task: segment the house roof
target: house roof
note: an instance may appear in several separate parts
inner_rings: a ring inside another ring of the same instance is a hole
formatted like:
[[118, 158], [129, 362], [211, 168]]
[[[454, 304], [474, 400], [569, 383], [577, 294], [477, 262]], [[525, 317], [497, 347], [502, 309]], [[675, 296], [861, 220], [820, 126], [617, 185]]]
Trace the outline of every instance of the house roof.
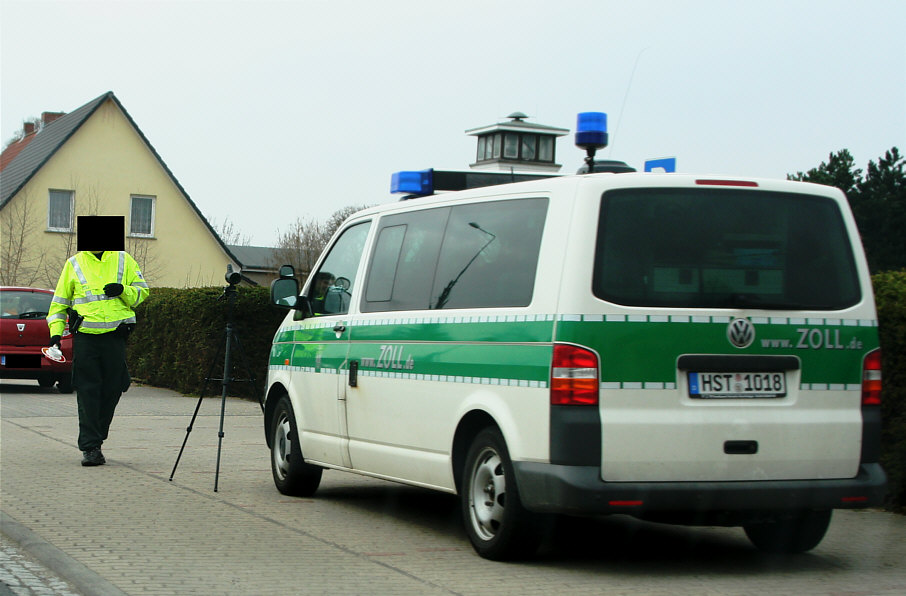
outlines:
[[270, 247], [247, 246], [241, 245], [228, 245], [230, 250], [244, 269], [253, 270], [276, 270], [275, 249]]
[[89, 118], [107, 100], [113, 101], [129, 122], [164, 170], [228, 256], [238, 263], [242, 262], [233, 254], [198, 208], [112, 91], [109, 91], [73, 111], [47, 124], [38, 132], [25, 138], [31, 140], [16, 151], [11, 160], [5, 155], [12, 145], [3, 153], [4, 159], [0, 181], [0, 210], [16, 195]]
[[20, 139], [9, 144], [0, 155], [0, 172], [2, 172], [11, 161], [36, 137], [34, 132]]
[[30, 135], [31, 139], [5, 166], [2, 171], [3, 175], [0, 181], [0, 209], [4, 206], [40, 169], [106, 99], [113, 96], [111, 91], [79, 108], [73, 112], [46, 125], [40, 132]]

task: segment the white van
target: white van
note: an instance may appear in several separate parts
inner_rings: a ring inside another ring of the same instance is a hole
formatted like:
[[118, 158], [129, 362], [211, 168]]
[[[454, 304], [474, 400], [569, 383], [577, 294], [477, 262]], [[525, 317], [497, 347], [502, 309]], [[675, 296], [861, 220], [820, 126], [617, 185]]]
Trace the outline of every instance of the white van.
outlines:
[[[270, 356], [264, 422], [276, 486], [283, 494], [312, 495], [326, 467], [458, 494], [467, 533], [478, 554], [494, 560], [525, 556], [537, 548], [540, 521], [552, 514], [626, 514], [657, 521], [742, 527], [758, 549], [797, 553], [815, 547], [825, 534], [833, 509], [874, 507], [883, 501], [887, 481], [879, 462], [880, 357], [876, 313], [867, 265], [846, 199], [838, 189], [798, 182], [648, 173], [596, 173], [472, 188], [380, 205], [353, 215], [336, 232], [301, 293], [290, 269], [272, 285], [272, 302], [291, 309], [275, 336]], [[431, 170], [419, 173], [429, 193]]]

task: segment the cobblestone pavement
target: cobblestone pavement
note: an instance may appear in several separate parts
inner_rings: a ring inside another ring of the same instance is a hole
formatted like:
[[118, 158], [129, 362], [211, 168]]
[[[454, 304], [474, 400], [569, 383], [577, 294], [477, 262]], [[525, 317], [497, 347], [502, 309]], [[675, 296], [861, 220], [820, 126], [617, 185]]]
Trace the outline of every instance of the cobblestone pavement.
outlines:
[[[40, 564], [29, 577], [7, 569], [20, 555], [4, 548], [0, 566], [18, 582], [16, 594], [43, 594], [46, 587], [92, 596], [199, 594], [493, 594], [766, 595], [906, 595], [906, 517], [880, 512], [838, 511], [825, 540], [809, 554], [777, 558], [756, 552], [739, 528], [691, 528], [650, 524], [619, 516], [568, 522], [543, 546], [537, 559], [505, 565], [480, 559], [471, 548], [460, 523], [456, 496], [328, 470], [315, 497], [299, 499], [282, 496], [273, 486], [258, 404], [234, 399], [227, 401], [219, 489], [213, 490], [221, 399], [205, 400], [174, 479], [168, 480], [197, 400], [166, 390], [135, 386], [123, 397], [104, 449], [108, 465], [82, 469], [75, 444], [77, 425], [75, 398], [22, 383], [0, 383], [0, 442], [0, 520], [5, 538]], [[60, 588], [53, 574], [71, 583]]]

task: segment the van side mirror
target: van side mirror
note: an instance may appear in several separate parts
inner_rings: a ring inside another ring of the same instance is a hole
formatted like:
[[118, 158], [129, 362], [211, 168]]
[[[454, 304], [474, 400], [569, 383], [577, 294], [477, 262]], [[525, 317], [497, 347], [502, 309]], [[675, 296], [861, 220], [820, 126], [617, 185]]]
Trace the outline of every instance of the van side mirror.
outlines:
[[280, 307], [293, 309], [297, 308], [299, 301], [298, 292], [299, 294], [299, 285], [297, 280], [293, 277], [282, 277], [283, 269], [281, 267], [281, 277], [271, 282], [270, 293], [271, 303]]

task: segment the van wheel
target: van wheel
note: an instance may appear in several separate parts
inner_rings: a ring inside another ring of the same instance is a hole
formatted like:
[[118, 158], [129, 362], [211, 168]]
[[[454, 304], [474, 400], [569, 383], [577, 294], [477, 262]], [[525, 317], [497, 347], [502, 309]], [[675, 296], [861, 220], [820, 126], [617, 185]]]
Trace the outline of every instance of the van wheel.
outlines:
[[760, 550], [770, 553], [801, 553], [813, 549], [821, 542], [829, 526], [832, 514], [831, 510], [810, 511], [798, 512], [789, 516], [766, 522], [749, 524], [744, 526], [745, 533], [751, 542]]
[[467, 533], [474, 548], [480, 556], [493, 560], [506, 560], [530, 556], [535, 552], [541, 538], [535, 526], [536, 517], [522, 506], [518, 492], [512, 464], [502, 435], [496, 428], [486, 428], [476, 436], [466, 456], [462, 488], [460, 493], [462, 514]]
[[271, 464], [274, 481], [277, 488], [283, 494], [295, 496], [311, 496], [317, 491], [322, 475], [322, 468], [304, 462], [299, 443], [295, 418], [290, 400], [287, 395], [282, 395], [279, 400], [275, 409], [271, 429]]

